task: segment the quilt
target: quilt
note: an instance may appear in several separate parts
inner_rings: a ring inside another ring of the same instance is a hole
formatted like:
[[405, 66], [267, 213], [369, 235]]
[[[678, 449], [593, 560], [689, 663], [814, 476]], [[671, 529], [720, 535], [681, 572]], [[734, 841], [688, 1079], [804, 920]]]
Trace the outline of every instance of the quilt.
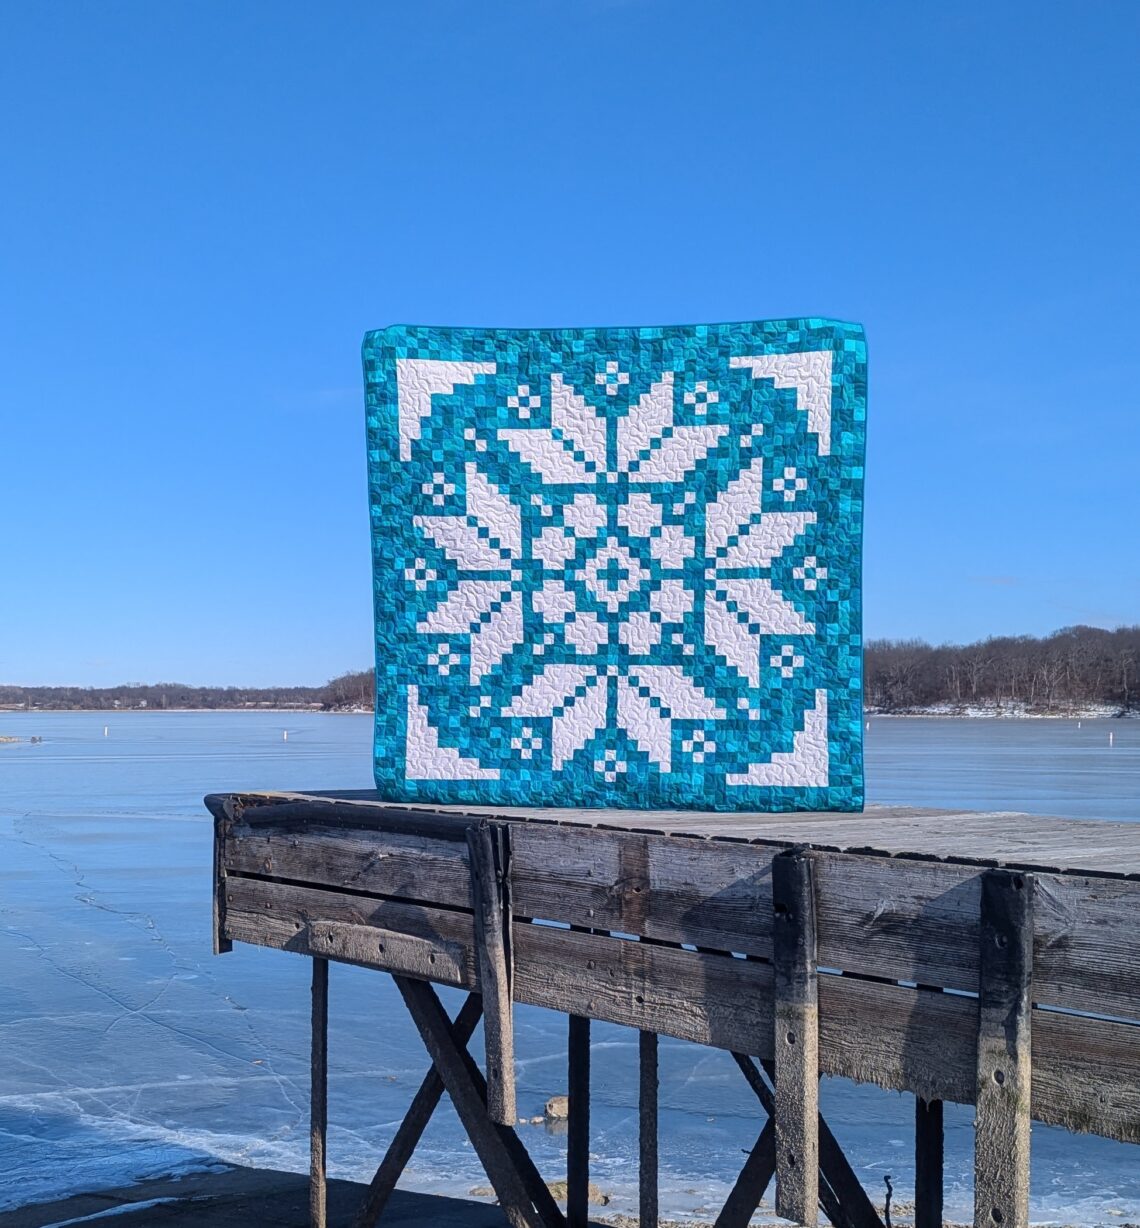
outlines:
[[375, 781], [388, 800], [515, 806], [682, 808], [765, 811], [861, 809], [863, 800], [861, 636], [861, 579], [866, 353], [862, 328], [825, 318], [710, 325], [519, 330], [398, 325], [366, 334], [364, 345], [376, 646]]

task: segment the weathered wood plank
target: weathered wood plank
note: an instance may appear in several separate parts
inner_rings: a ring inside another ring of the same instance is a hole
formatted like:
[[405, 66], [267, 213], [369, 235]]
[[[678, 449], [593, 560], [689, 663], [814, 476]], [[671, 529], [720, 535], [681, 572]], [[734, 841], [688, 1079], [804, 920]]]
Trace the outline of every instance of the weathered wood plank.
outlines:
[[[235, 818], [249, 825], [265, 824], [280, 827], [301, 828], [314, 825], [344, 830], [362, 827], [464, 843], [470, 819], [454, 808], [415, 807], [389, 802], [366, 809], [327, 795], [233, 794], [222, 796], [222, 804], [230, 806]], [[212, 810], [218, 799], [216, 795], [206, 797], [206, 803]]]
[[397, 816], [429, 816], [451, 824], [482, 815], [525, 823], [547, 823], [661, 832], [690, 832], [714, 839], [740, 839], [880, 854], [960, 859], [981, 866], [989, 864], [1095, 872], [1118, 878], [1140, 875], [1140, 831], [1136, 824], [1034, 816], [1006, 811], [974, 812], [954, 809], [872, 806], [857, 814], [813, 813], [745, 814], [687, 811], [651, 811], [416, 805], [380, 801], [375, 791], [335, 791], [323, 794], [292, 794], [276, 793], [213, 795], [205, 800], [214, 812], [226, 796], [238, 799], [244, 806], [292, 803], [327, 805], [333, 801], [351, 821], [361, 825], [389, 823]]
[[[770, 958], [771, 848], [532, 823], [516, 825], [516, 914]], [[973, 866], [817, 852], [819, 956], [822, 967], [975, 992], [979, 871]], [[1041, 1004], [1117, 1016], [1140, 1018], [1140, 963], [1132, 957], [1140, 913], [1140, 880], [1041, 875], [1035, 937], [1037, 1001]], [[236, 828], [228, 837], [222, 872], [261, 874], [448, 905], [462, 904], [463, 850], [453, 843], [384, 832], [314, 828], [303, 832], [261, 824]]]
[[512, 976], [509, 848], [504, 827], [493, 828], [485, 821], [468, 827], [467, 838], [470, 867], [470, 886], [481, 990], [484, 1000], [485, 1075], [487, 1083], [488, 1110], [493, 1121], [503, 1125], [514, 1125], [517, 1116], [515, 1084], [512, 1003]]
[[589, 1211], [590, 1063], [591, 1019], [571, 1013], [568, 1023], [568, 1112], [567, 1135], [567, 1221], [569, 1228], [587, 1228]]
[[[343, 925], [362, 928], [363, 934], [353, 946], [352, 954], [335, 957], [386, 971], [410, 971], [409, 945], [418, 939], [431, 949], [421, 949], [426, 961], [423, 974], [440, 983], [473, 990], [479, 987], [472, 916], [468, 913], [440, 909], [231, 876], [226, 879], [226, 933], [230, 938], [309, 954], [328, 955], [331, 946], [313, 942], [313, 927]], [[380, 952], [379, 944], [394, 933], [405, 940]], [[425, 958], [433, 950], [443, 957], [433, 963]], [[401, 954], [405, 957], [394, 962], [393, 954]]]
[[[354, 1222], [353, 1228], [374, 1228], [409, 1161], [444, 1092], [444, 1086], [434, 1064], [424, 1078], [371, 1181], [365, 1200]], [[473, 992], [467, 998], [451, 1025], [454, 1038], [458, 1046], [466, 1046], [482, 1014], [482, 998]]]
[[[816, 853], [820, 964], [862, 974], [974, 992], [978, 989], [977, 953], [982, 874], [975, 868], [936, 863]], [[1140, 881], [1039, 874], [1034, 919], [1034, 997], [1039, 1004], [1140, 1019], [1140, 963], [1133, 954], [1140, 934]]]
[[984, 876], [981, 899], [980, 980], [975, 1133], [975, 1228], [1029, 1228], [1031, 1051], [1031, 992], [1033, 969], [1032, 925], [1034, 877], [995, 869]]
[[469, 876], [466, 844], [419, 835], [375, 830], [336, 829], [324, 827], [291, 827], [236, 822], [226, 843], [226, 872], [268, 876], [322, 886], [337, 887], [446, 906], [469, 907]]
[[[515, 1001], [572, 1013], [585, 1013], [608, 1021], [765, 1058], [772, 1058], [772, 970], [769, 964], [539, 925], [515, 926]], [[975, 1093], [977, 998], [821, 974], [819, 979], [821, 1071], [941, 1100], [972, 1104]], [[1140, 1143], [1140, 1027], [1044, 1010], [1033, 1011], [1033, 1112], [1036, 1120]], [[471, 914], [364, 898], [233, 877], [227, 878], [227, 937], [312, 955], [308, 926], [319, 917], [390, 928], [469, 945], [472, 951], [461, 987], [477, 990]]]
[[515, 929], [515, 1001], [540, 1005], [569, 1014], [582, 1013], [594, 1018], [727, 1049], [770, 1055], [772, 1030], [772, 971], [770, 965], [656, 945], [535, 925]]
[[[777, 849], [583, 828], [563, 828], [531, 823], [515, 830], [514, 855], [517, 911], [522, 915], [771, 958], [771, 861]], [[819, 964], [860, 974], [976, 992], [980, 872], [976, 866], [816, 852]], [[1040, 1004], [1140, 1019], [1140, 962], [1132, 957], [1140, 926], [1140, 881], [1041, 875], [1035, 926], [1035, 995]]]
[[775, 1019], [774, 1024], [776, 1169], [776, 1214], [810, 1228], [818, 1222], [819, 1186], [818, 1099], [818, 998], [817, 993], [815, 903], [811, 860], [806, 854], [790, 852], [777, 856], [772, 863]]
[[335, 921], [313, 920], [309, 926], [309, 941], [312, 948], [330, 959], [381, 969], [389, 972], [452, 985], [464, 985], [471, 956], [470, 948], [462, 943], [412, 936], [395, 930]]
[[328, 1008], [328, 961], [323, 958], [312, 958], [311, 1014], [310, 1163], [309, 1201], [310, 1215], [310, 1228], [326, 1228], [327, 1218], [326, 1148], [327, 1134]]
[[227, 832], [230, 825], [230, 819], [224, 808], [214, 820], [213, 853], [213, 910], [212, 917], [213, 953], [216, 955], [232, 951], [232, 943], [224, 935], [225, 923], [224, 919], [225, 903], [224, 883], [225, 873], [224, 863], [225, 859], [224, 850]]
[[515, 906], [518, 914], [587, 927], [634, 934], [652, 939], [771, 957], [771, 849], [740, 845], [715, 846], [706, 841], [527, 823], [515, 829], [513, 844]]

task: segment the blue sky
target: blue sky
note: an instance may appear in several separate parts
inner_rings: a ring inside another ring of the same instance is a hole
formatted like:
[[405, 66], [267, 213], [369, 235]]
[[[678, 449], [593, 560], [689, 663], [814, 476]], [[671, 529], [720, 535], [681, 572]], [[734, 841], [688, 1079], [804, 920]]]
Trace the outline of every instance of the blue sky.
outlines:
[[1140, 75], [1135, 70], [1140, 8], [1136, 3], [786, 4], [683, 0], [419, 0], [415, 3], [38, 2], [0, 13], [0, 296], [0, 682], [314, 683], [371, 661], [371, 609], [359, 345], [364, 329], [399, 322], [532, 326], [832, 315], [865, 323], [871, 364], [865, 577], [867, 635], [948, 640], [1140, 621]]

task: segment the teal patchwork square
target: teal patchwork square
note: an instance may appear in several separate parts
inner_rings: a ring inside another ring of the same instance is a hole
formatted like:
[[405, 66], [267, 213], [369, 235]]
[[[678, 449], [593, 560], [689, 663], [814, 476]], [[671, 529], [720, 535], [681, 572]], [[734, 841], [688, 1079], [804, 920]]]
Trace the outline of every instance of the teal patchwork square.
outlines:
[[863, 801], [860, 571], [867, 355], [861, 327], [819, 318], [700, 326], [518, 330], [397, 326], [369, 333], [364, 342], [377, 653], [376, 786], [390, 800], [498, 805], [754, 810], [861, 809]]

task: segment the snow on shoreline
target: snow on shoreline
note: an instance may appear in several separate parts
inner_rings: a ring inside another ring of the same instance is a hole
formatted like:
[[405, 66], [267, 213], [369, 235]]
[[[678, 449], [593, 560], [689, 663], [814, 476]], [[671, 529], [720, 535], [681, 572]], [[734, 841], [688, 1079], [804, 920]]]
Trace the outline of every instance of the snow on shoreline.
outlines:
[[1055, 720], [1140, 719], [1140, 709], [1123, 710], [1118, 705], [1102, 704], [1088, 704], [1049, 709], [1033, 707], [1021, 702], [1000, 704], [943, 702], [937, 704], [888, 710], [874, 707], [866, 707], [865, 717], [940, 717], [982, 719], [1050, 719]]

